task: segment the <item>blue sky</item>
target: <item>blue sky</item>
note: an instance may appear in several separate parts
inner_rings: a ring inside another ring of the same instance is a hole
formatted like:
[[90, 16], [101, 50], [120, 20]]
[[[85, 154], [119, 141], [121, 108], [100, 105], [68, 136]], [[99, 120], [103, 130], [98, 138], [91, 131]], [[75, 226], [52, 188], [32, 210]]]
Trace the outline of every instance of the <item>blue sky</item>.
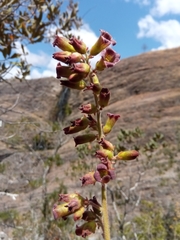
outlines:
[[[146, 51], [159, 50], [176, 47], [180, 46], [180, 0], [79, 0], [79, 16], [82, 17], [84, 24], [79, 31], [73, 29], [73, 33], [80, 36], [89, 47], [96, 41], [100, 33], [99, 29], [102, 29], [109, 32], [117, 42], [117, 45], [113, 48], [120, 54], [122, 59], [140, 54]], [[27, 52], [29, 52], [28, 61], [33, 64], [31, 75], [31, 78], [36, 78], [50, 76], [56, 76], [55, 71], [57, 61], [51, 58], [52, 54], [58, 50], [53, 48], [51, 44], [38, 44], [33, 46], [28, 46]], [[145, 51], [142, 46], [147, 46]]]

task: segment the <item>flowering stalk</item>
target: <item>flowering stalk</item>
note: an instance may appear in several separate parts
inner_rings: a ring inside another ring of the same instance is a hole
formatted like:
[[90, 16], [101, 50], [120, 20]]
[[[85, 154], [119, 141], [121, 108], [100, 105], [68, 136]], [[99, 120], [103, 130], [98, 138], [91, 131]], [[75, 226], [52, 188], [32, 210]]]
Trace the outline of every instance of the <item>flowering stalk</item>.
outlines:
[[[112, 131], [112, 130], [120, 115], [116, 114], [108, 113], [106, 122], [103, 125], [101, 113], [104, 108], [109, 105], [110, 97], [110, 93], [108, 88], [102, 87], [97, 76], [97, 72], [113, 66], [120, 61], [120, 55], [110, 48], [110, 45], [115, 45], [116, 43], [108, 32], [101, 30], [101, 34], [96, 43], [92, 46], [90, 50], [86, 47], [85, 43], [74, 37], [70, 39], [56, 36], [53, 45], [58, 47], [63, 51], [53, 54], [53, 58], [60, 61], [57, 65], [56, 70], [57, 76], [60, 80], [60, 84], [73, 89], [87, 91], [91, 91], [94, 97], [94, 103], [82, 104], [79, 108], [83, 116], [71, 122], [71, 125], [63, 129], [65, 134], [78, 134], [74, 137], [75, 147], [78, 145], [95, 141], [99, 144], [99, 150], [96, 151], [95, 155], [99, 160], [95, 171], [88, 172], [81, 178], [82, 186], [93, 185], [97, 182], [101, 184], [102, 200], [100, 205], [95, 196], [91, 199], [85, 198], [78, 193], [60, 194], [59, 202], [53, 206], [53, 215], [56, 220], [60, 218], [66, 219], [69, 215], [73, 215], [74, 221], [82, 220], [85, 222], [81, 225], [76, 225], [76, 235], [81, 236], [84, 238], [95, 232], [97, 228], [102, 227], [103, 236], [105, 240], [110, 240], [110, 229], [108, 213], [108, 208], [106, 186], [109, 182], [115, 178], [115, 173], [113, 165], [115, 161], [124, 160], [133, 160], [140, 154], [134, 150], [130, 150], [114, 154], [115, 149], [112, 143], [104, 138]], [[90, 59], [100, 53], [101, 51], [101, 58], [96, 64], [93, 70], [90, 64]], [[60, 62], [66, 63], [66, 66], [62, 65]], [[85, 131], [90, 128], [90, 133]], [[83, 131], [83, 134], [79, 133]]]

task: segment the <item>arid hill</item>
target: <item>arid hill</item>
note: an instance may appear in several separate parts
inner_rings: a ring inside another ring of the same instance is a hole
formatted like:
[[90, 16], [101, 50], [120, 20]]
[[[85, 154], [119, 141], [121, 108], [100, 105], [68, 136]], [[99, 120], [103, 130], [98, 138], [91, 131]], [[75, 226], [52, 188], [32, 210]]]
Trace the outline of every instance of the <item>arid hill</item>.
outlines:
[[[54, 78], [44, 78], [21, 83], [16, 80], [9, 81], [9, 84], [2, 82], [0, 84], [0, 160], [1, 164], [0, 175], [0, 192], [7, 193], [18, 194], [15, 201], [8, 195], [0, 195], [0, 212], [10, 209], [14, 209], [24, 212], [35, 206], [38, 210], [42, 200], [37, 196], [42, 196], [43, 192], [43, 174], [46, 174], [47, 180], [47, 191], [50, 193], [58, 186], [57, 179], [65, 183], [71, 189], [79, 189], [80, 185], [77, 178], [77, 182], [66, 177], [70, 162], [79, 158], [74, 152], [74, 144], [71, 136], [65, 137], [57, 127], [56, 132], [52, 133], [53, 120], [57, 101], [60, 95], [61, 87], [58, 80]], [[167, 144], [176, 148], [180, 145], [180, 48], [174, 49], [147, 53], [137, 56], [122, 60], [113, 68], [105, 71], [98, 75], [103, 86], [109, 88], [111, 95], [110, 105], [104, 110], [103, 119], [105, 121], [107, 112], [116, 113], [120, 114], [120, 118], [115, 126], [113, 131], [108, 137], [115, 145], [117, 140], [117, 134], [121, 128], [126, 129], [133, 129], [137, 127], [141, 128], [144, 132], [142, 142], [147, 141], [156, 132], [162, 133]], [[176, 202], [180, 196], [178, 183], [180, 175], [180, 156], [177, 155], [170, 168], [160, 169], [158, 173], [154, 165], [142, 176], [138, 188], [142, 198], [154, 199], [162, 203], [168, 207], [172, 201]], [[82, 115], [78, 109], [83, 102], [90, 103], [92, 99], [89, 91], [81, 92], [74, 90], [71, 93], [67, 109], [73, 111], [67, 118], [63, 126], [68, 126], [71, 121]], [[140, 158], [138, 162], [123, 165], [118, 174], [118, 179], [123, 182], [127, 180], [132, 172], [134, 177], [138, 176]], [[45, 172], [43, 165], [47, 158], [56, 153], [60, 154], [64, 164], [59, 167], [53, 165]], [[12, 232], [11, 226], [0, 224], [0, 230], [8, 233]], [[37, 145], [42, 140], [47, 144], [45, 150], [40, 149], [41, 146]], [[160, 163], [163, 164], [163, 159], [160, 159]], [[164, 188], [158, 188], [161, 184]], [[51, 140], [46, 139], [47, 135]]]

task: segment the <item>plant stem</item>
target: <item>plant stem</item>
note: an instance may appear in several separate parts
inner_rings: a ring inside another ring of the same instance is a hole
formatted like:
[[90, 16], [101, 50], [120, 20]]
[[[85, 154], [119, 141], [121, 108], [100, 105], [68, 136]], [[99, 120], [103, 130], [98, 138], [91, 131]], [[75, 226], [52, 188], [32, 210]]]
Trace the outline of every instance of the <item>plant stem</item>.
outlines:
[[104, 233], [104, 239], [106, 240], [110, 240], [110, 229], [109, 222], [108, 211], [107, 200], [106, 185], [104, 184], [102, 184], [102, 213], [103, 217]]
[[[102, 206], [101, 210], [102, 210], [103, 223], [103, 227], [104, 239], [106, 240], [110, 240], [110, 229], [109, 222], [108, 211], [107, 200], [106, 185], [104, 184], [102, 184], [101, 195], [102, 193]], [[94, 99], [96, 104], [97, 110], [97, 119], [98, 133], [98, 140], [102, 140], [101, 139], [103, 136], [102, 124], [101, 119], [101, 111], [99, 106], [98, 99], [97, 95], [94, 94]]]
[[97, 120], [98, 134], [98, 140], [102, 140], [101, 139], [103, 136], [102, 126], [101, 119], [101, 112], [99, 108], [98, 99], [97, 95], [94, 94], [94, 99], [96, 104], [97, 110]]

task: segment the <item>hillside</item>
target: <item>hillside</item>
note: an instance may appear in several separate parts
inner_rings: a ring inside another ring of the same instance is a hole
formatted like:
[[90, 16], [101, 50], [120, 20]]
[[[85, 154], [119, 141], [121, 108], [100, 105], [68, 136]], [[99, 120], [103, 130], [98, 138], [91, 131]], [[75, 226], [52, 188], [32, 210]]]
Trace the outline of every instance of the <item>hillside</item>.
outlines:
[[[74, 153], [74, 144], [71, 137], [65, 137], [56, 125], [56, 132], [52, 132], [52, 126], [55, 127], [51, 121], [61, 88], [58, 80], [53, 78], [47, 78], [43, 79], [38, 79], [26, 82], [11, 81], [13, 88], [9, 85], [2, 82], [0, 84], [0, 118], [2, 125], [0, 128], [0, 160], [1, 164], [0, 179], [0, 192], [17, 193], [18, 197], [14, 200], [8, 196], [1, 196], [0, 207], [0, 212], [9, 209], [15, 209], [25, 213], [35, 206], [36, 211], [40, 211], [40, 207], [42, 200], [36, 196], [42, 195], [44, 190], [42, 186], [43, 178], [43, 174], [47, 174], [47, 190], [49, 194], [58, 186], [61, 181], [71, 189], [77, 189], [81, 192], [79, 182], [66, 177], [69, 167], [69, 163], [78, 158]], [[116, 113], [120, 114], [120, 118], [109, 137], [115, 145], [117, 141], [117, 134], [121, 128], [126, 129], [133, 129], [137, 127], [141, 128], [144, 132], [141, 142], [145, 142], [154, 135], [155, 131], [163, 134], [168, 146], [176, 148], [176, 152], [180, 150], [179, 146], [180, 140], [180, 48], [175, 49], [146, 53], [141, 55], [122, 60], [113, 68], [100, 73], [99, 77], [103, 86], [109, 88], [111, 93], [110, 105], [105, 110], [102, 117], [105, 121], [107, 112]], [[168, 154], [167, 161], [172, 161], [170, 168], [165, 159], [158, 158], [159, 170], [154, 164], [145, 171], [142, 168], [140, 161], [145, 159], [142, 155], [137, 162], [124, 165], [118, 168], [117, 181], [126, 182], [125, 187], [129, 182], [130, 176], [132, 173], [134, 183], [137, 182], [139, 171], [142, 173], [141, 180], [138, 184], [138, 193], [144, 198], [157, 201], [168, 208], [172, 202], [177, 202], [180, 196], [178, 183], [180, 175], [180, 155], [173, 156], [171, 160]], [[72, 114], [69, 115], [64, 125], [68, 126], [70, 121], [81, 115], [78, 109], [82, 102], [90, 103], [91, 99], [89, 91], [84, 92], [72, 91], [70, 97], [68, 107], [72, 110]], [[43, 165], [47, 158], [56, 153], [60, 154], [63, 164], [59, 167], [53, 165], [45, 172]], [[43, 152], [39, 147], [35, 148], [36, 141], [40, 138], [46, 139], [48, 135], [51, 143], [47, 142], [48, 146]], [[13, 230], [11, 226], [0, 224], [0, 231], [6, 231], [9, 235]], [[167, 166], [163, 170], [163, 166]]]

